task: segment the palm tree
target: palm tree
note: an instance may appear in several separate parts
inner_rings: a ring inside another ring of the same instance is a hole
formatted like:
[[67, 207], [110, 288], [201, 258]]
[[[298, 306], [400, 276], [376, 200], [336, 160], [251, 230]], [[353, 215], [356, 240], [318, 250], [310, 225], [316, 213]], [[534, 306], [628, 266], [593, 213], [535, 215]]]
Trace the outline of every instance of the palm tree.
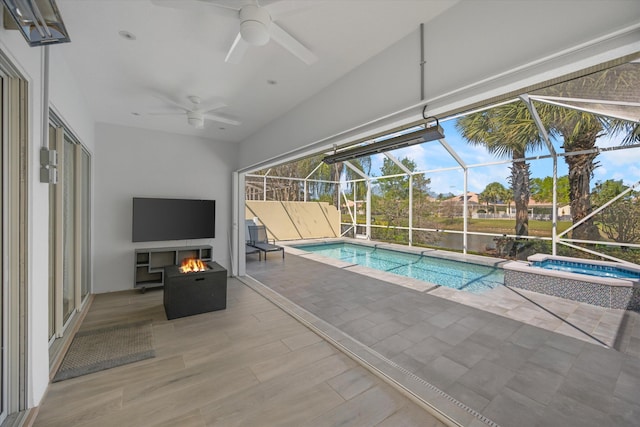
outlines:
[[482, 200], [487, 202], [487, 206], [492, 202], [494, 209], [494, 216], [496, 215], [497, 203], [502, 201], [503, 195], [505, 191], [504, 187], [501, 183], [497, 182], [492, 182], [486, 186], [484, 190], [479, 195]]
[[[489, 213], [490, 198], [487, 195], [484, 191], [478, 194], [478, 200], [480, 204], [485, 203], [486, 203], [486, 213]], [[481, 213], [479, 210], [478, 213]]]
[[543, 143], [539, 130], [532, 119], [526, 105], [521, 102], [513, 102], [483, 111], [470, 114], [459, 119], [456, 124], [456, 128], [470, 144], [484, 146], [489, 152], [499, 157], [509, 157], [513, 159], [511, 170], [510, 183], [513, 190], [513, 198], [516, 208], [516, 216], [515, 235], [528, 236], [528, 204], [530, 197], [530, 175], [529, 164], [522, 160], [528, 150], [539, 147]]
[[[606, 134], [626, 133], [626, 135], [621, 144], [637, 143], [640, 139], [640, 128], [637, 122], [614, 119], [592, 113], [555, 105], [536, 103], [536, 107], [543, 121], [552, 133], [562, 135], [564, 152], [589, 151], [595, 147], [597, 139]], [[535, 94], [569, 99], [576, 98], [613, 101], [625, 99], [636, 99], [640, 94], [640, 63], [628, 63], [620, 66], [588, 75], [584, 77], [555, 85], [535, 92]], [[597, 164], [598, 152], [588, 152], [564, 157], [569, 169], [569, 193], [573, 222], [577, 223], [590, 214], [592, 210], [590, 198], [591, 188], [590, 182]], [[598, 228], [591, 217], [573, 230], [572, 238], [586, 240], [598, 240], [600, 236]], [[602, 106], [596, 105], [589, 105], [596, 110]]]
[[[565, 152], [588, 151], [595, 147], [597, 138], [604, 134], [604, 118], [593, 114], [554, 105], [544, 104], [540, 105], [536, 104], [537, 110], [551, 131], [563, 137], [563, 148]], [[591, 211], [590, 195], [591, 191], [590, 182], [597, 164], [595, 160], [598, 154], [597, 152], [587, 152], [581, 154], [564, 157], [569, 169], [569, 197], [573, 222], [577, 223], [587, 216]], [[599, 240], [599, 231], [592, 219], [588, 219], [573, 229], [572, 238], [586, 240]]]
[[512, 189], [504, 188], [503, 192], [502, 192], [500, 197], [502, 201], [502, 202], [506, 204], [506, 212], [509, 217], [510, 217], [510, 204], [513, 200], [513, 193]]

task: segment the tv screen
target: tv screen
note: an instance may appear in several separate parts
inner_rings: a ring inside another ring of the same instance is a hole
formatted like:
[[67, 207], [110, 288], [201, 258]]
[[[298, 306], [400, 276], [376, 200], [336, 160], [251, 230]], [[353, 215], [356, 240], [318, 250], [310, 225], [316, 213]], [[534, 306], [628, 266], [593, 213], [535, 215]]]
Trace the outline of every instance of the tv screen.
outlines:
[[215, 238], [215, 200], [174, 199], [156, 198], [133, 198], [133, 214], [132, 241], [137, 242], [210, 238]]

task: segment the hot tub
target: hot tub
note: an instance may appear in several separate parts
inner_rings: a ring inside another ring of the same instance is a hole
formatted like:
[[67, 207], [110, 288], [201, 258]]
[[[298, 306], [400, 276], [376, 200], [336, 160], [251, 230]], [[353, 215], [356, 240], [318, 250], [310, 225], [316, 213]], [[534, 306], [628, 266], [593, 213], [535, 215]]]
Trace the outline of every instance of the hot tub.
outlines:
[[542, 254], [537, 254], [527, 258], [529, 262], [510, 262], [503, 265], [505, 285], [569, 299], [609, 308], [634, 310], [640, 312], [640, 265], [591, 260]]

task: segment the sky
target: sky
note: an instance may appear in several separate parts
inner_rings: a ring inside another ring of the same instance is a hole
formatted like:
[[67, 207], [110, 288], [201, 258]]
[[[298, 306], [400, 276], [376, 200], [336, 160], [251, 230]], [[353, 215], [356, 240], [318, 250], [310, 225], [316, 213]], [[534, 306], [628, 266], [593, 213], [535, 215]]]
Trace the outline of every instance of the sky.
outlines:
[[[632, 185], [640, 180], [640, 147], [598, 154], [596, 160], [600, 164], [595, 170], [591, 184], [609, 179], [622, 179], [625, 185]], [[407, 157], [415, 161], [419, 171], [454, 167], [458, 165], [437, 140], [408, 147], [390, 152], [399, 159]], [[469, 145], [455, 130], [455, 119], [440, 123], [444, 130], [446, 141], [458, 154], [467, 165], [490, 163], [499, 161], [482, 147]], [[472, 192], [482, 192], [489, 183], [497, 181], [509, 188], [507, 179], [510, 174], [510, 163], [504, 164], [470, 168], [468, 178], [468, 189]], [[435, 194], [444, 193], [463, 194], [463, 174], [461, 170], [428, 173], [427, 177], [431, 178], [430, 189]], [[531, 178], [551, 176], [553, 165], [552, 158], [530, 161]], [[597, 147], [608, 147], [620, 145], [621, 137], [600, 137], [596, 143]], [[380, 168], [383, 164], [384, 154], [372, 156], [371, 175], [381, 176]], [[558, 177], [568, 174], [568, 168], [564, 158], [558, 158]], [[528, 152], [527, 157], [547, 155], [549, 151], [546, 148]], [[553, 141], [556, 151], [562, 152], [560, 141]]]

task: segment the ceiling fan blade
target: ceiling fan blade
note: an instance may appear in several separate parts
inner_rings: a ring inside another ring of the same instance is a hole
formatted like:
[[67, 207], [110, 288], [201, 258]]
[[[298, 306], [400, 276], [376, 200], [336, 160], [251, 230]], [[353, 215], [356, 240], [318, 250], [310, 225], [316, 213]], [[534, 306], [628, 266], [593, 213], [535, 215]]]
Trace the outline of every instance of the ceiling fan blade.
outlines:
[[220, 4], [205, 0], [194, 1], [182, 0], [151, 0], [152, 4], [157, 6], [194, 12], [202, 13], [211, 12], [237, 19], [239, 12], [239, 8], [234, 8], [228, 5]]
[[203, 114], [203, 117], [209, 120], [210, 120], [231, 125], [236, 126], [243, 124], [239, 121], [235, 120], [224, 117], [214, 114]]
[[270, 15], [274, 21], [284, 16], [307, 10], [313, 7], [313, 2], [310, 0], [278, 0], [276, 1], [260, 1], [260, 5], [268, 10]]
[[243, 40], [240, 33], [238, 33], [225, 59], [225, 62], [237, 64], [241, 61], [244, 55], [249, 48], [249, 44]]
[[197, 0], [198, 2], [207, 4], [212, 7], [208, 9], [220, 15], [226, 16], [231, 18], [238, 19], [239, 15], [240, 8], [242, 7], [242, 4], [238, 4], [237, 0], [233, 0], [232, 2], [228, 2], [211, 0]]
[[278, 3], [285, 0], [252, 0], [252, 3], [258, 6], [258, 7], [262, 7], [269, 6], [273, 4]]
[[189, 111], [189, 108], [170, 98], [166, 96], [156, 93], [152, 95], [158, 99], [166, 103], [176, 107], [184, 111]]
[[204, 104], [200, 104], [198, 110], [199, 111], [204, 114], [214, 111], [227, 106], [227, 104], [221, 101], [216, 101], [218, 102], [211, 102]]
[[181, 112], [177, 112], [173, 113], [167, 112], [148, 112], [150, 113], [146, 113], [146, 115], [163, 116], [181, 116], [186, 114], [187, 113]]
[[273, 40], [274, 40], [307, 65], [311, 65], [318, 60], [317, 56], [288, 33], [274, 22], [272, 22], [270, 28], [270, 33]]

